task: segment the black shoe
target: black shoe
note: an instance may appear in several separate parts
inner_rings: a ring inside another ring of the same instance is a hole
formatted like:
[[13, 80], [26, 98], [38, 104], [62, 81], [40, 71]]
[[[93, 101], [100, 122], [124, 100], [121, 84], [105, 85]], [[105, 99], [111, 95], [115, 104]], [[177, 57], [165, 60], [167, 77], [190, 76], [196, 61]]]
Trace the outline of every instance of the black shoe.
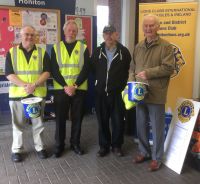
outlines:
[[62, 156], [64, 149], [62, 150], [55, 150], [52, 157], [54, 158], [58, 158]]
[[46, 150], [40, 150], [42, 151], [37, 151], [37, 154], [40, 159], [46, 159], [47, 158], [47, 154]]
[[79, 155], [83, 155], [84, 153], [84, 152], [79, 145], [71, 145], [70, 148], [72, 150], [77, 154]]
[[115, 147], [111, 149], [113, 150], [112, 151], [116, 156], [120, 157], [124, 156], [124, 154], [121, 148]]
[[105, 156], [109, 153], [109, 149], [104, 148], [100, 148], [100, 149], [97, 153], [98, 158], [99, 157], [103, 157]]
[[13, 162], [21, 162], [22, 161], [22, 157], [21, 153], [12, 153], [11, 158]]

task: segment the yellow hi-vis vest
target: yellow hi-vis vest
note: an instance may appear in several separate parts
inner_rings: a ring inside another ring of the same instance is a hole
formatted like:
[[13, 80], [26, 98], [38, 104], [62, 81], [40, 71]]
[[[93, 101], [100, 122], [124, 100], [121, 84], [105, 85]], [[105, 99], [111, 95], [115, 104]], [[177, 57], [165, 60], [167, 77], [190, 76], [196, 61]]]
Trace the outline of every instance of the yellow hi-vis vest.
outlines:
[[135, 102], [129, 101], [128, 96], [128, 86], [126, 86], [124, 90], [123, 90], [121, 94], [122, 94], [122, 98], [125, 105], [126, 110], [129, 110], [137, 105]]
[[[63, 41], [62, 41], [57, 44], [54, 45], [54, 49], [56, 54], [56, 59], [58, 63], [60, 72], [68, 86], [72, 86], [76, 81], [76, 80], [79, 75], [80, 71], [81, 71], [84, 64], [84, 54], [86, 47], [87, 46], [79, 41], [78, 40], [70, 56], [67, 50]], [[77, 88], [83, 90], [87, 90], [88, 87], [87, 80], [86, 80]], [[54, 85], [54, 89], [63, 89], [63, 87], [58, 83], [55, 80], [53, 81]]]
[[[9, 51], [11, 55], [12, 64], [14, 72], [22, 81], [29, 83], [35, 83], [43, 71], [43, 60], [45, 52], [45, 50], [39, 47], [36, 47], [36, 50], [34, 50], [31, 56], [29, 63], [28, 64], [25, 56], [22, 50], [18, 46], [10, 49]], [[12, 83], [10, 84], [9, 93], [9, 97], [12, 98], [24, 97], [28, 96], [23, 87], [18, 86]], [[39, 97], [45, 97], [47, 93], [46, 83], [37, 87], [34, 92], [33, 95]]]

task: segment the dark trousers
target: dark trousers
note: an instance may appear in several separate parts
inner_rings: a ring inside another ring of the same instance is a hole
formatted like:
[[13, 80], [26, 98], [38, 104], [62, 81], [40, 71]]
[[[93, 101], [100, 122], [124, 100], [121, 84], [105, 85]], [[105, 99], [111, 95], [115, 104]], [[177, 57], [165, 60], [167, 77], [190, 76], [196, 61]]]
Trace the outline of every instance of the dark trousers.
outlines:
[[65, 94], [64, 91], [56, 91], [55, 94], [54, 98], [55, 104], [56, 124], [55, 140], [56, 142], [56, 149], [60, 149], [60, 150], [64, 149], [65, 144], [66, 130], [66, 121], [68, 117], [69, 113], [69, 108], [70, 110], [70, 114], [72, 123], [71, 126], [71, 133], [70, 144], [73, 145], [78, 145], [80, 144], [81, 126], [83, 118], [84, 112], [84, 105], [86, 93], [86, 91], [81, 90], [77, 90], [75, 95], [71, 97]]
[[125, 113], [125, 134], [135, 137], [137, 137], [136, 122], [136, 109], [135, 107], [129, 110], [126, 110]]
[[[99, 143], [100, 147], [102, 147], [108, 149], [111, 147], [109, 146], [120, 148], [123, 143], [124, 131], [124, 105], [122, 99], [121, 94], [116, 94], [107, 96], [106, 94], [101, 95], [97, 94], [96, 97], [96, 111], [99, 129]], [[110, 126], [109, 121], [111, 118], [111, 132], [110, 130]]]

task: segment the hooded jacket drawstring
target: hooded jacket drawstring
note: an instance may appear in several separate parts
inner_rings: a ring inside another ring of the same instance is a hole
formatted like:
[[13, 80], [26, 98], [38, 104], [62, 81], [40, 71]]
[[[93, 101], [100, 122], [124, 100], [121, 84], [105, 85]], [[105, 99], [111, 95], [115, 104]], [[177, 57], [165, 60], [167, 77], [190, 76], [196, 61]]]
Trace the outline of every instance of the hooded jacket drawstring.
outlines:
[[120, 51], [120, 59], [122, 62], [122, 57], [121, 48]]
[[[102, 48], [100, 48], [99, 60], [100, 58], [101, 60], [102, 52]], [[120, 52], [120, 59], [122, 62], [122, 57], [121, 48], [119, 52]]]
[[99, 59], [101, 59], [102, 51], [102, 47], [100, 50]]

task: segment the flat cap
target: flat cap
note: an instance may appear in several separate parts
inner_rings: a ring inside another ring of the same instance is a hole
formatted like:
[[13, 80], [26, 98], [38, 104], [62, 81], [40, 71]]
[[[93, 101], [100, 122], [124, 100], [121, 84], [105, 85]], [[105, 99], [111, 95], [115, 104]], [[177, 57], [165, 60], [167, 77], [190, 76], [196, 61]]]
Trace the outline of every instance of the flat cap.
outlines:
[[106, 25], [103, 30], [103, 33], [109, 32], [114, 33], [112, 32], [116, 32], [116, 28], [112, 25]]

